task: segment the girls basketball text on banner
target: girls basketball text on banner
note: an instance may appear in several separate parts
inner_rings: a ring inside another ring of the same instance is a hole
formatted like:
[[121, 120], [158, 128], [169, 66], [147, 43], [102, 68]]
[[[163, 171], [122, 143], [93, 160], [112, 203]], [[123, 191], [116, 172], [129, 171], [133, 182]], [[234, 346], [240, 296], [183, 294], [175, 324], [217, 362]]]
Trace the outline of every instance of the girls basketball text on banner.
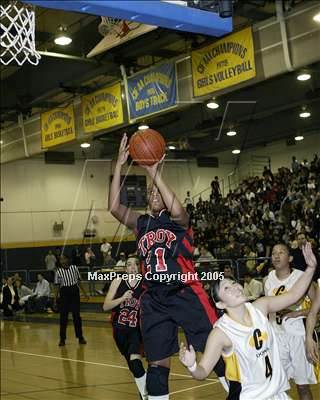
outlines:
[[171, 107], [176, 104], [176, 72], [174, 63], [166, 63], [136, 75], [128, 80], [129, 106], [130, 120], [135, 119], [147, 115], [153, 114]]
[[242, 82], [252, 78], [256, 76], [252, 30], [250, 27], [230, 35], [203, 48], [192, 52], [192, 62], [193, 92], [195, 97], [205, 95]]
[[41, 114], [41, 128], [42, 148], [47, 148], [61, 144], [75, 139], [75, 128], [74, 111], [73, 106], [71, 103], [69, 106], [62, 108], [57, 108]]
[[123, 111], [121, 93], [121, 87], [120, 82], [112, 86], [104, 88], [88, 95], [82, 97], [81, 102], [83, 125], [84, 132], [89, 133], [97, 131], [102, 129], [106, 129], [123, 123]]

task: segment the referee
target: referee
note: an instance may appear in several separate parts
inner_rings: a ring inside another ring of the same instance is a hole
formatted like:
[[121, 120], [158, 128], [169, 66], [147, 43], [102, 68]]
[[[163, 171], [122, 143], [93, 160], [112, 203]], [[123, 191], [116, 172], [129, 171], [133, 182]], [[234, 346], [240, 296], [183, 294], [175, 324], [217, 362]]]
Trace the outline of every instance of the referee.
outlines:
[[61, 267], [56, 269], [55, 284], [60, 286], [56, 293], [56, 298], [60, 297], [60, 339], [59, 346], [65, 346], [67, 324], [69, 311], [72, 311], [73, 322], [76, 336], [79, 340], [79, 344], [86, 344], [86, 341], [83, 336], [82, 327], [82, 323], [80, 313], [80, 297], [79, 286], [86, 297], [88, 297], [80, 282], [81, 278], [78, 268], [74, 265], [68, 265], [68, 259], [65, 255], [61, 255], [60, 258]]

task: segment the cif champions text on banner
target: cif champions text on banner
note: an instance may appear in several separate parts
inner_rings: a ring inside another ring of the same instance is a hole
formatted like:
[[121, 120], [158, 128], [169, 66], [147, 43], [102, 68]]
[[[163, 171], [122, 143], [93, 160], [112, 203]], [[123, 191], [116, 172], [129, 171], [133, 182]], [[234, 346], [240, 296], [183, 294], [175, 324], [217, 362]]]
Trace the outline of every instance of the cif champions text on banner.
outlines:
[[128, 79], [129, 110], [130, 120], [159, 112], [175, 106], [176, 102], [176, 76], [175, 63], [166, 63], [150, 69], [144, 72], [138, 74], [133, 77]]
[[88, 95], [83, 96], [81, 99], [81, 104], [84, 132], [89, 133], [103, 129], [107, 129], [123, 123], [123, 112], [121, 92], [121, 87], [120, 83], [116, 83], [115, 85], [104, 88]]
[[75, 139], [75, 124], [73, 104], [66, 107], [56, 108], [49, 111], [41, 114], [41, 130], [42, 148], [47, 148], [61, 144]]
[[192, 64], [193, 92], [195, 97], [202, 96], [242, 82], [256, 76], [252, 30], [250, 27], [230, 35], [203, 48], [192, 52]]

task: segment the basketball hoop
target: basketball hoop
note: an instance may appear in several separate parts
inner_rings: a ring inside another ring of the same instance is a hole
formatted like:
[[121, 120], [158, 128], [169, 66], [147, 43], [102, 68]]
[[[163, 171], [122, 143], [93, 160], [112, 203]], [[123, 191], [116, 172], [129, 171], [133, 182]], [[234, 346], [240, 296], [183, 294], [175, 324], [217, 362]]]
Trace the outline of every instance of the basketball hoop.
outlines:
[[34, 65], [38, 65], [41, 55], [36, 51], [35, 44], [35, 11], [29, 6], [25, 6], [15, 1], [0, 6], [0, 30], [1, 34], [0, 51], [0, 60], [2, 64], [7, 65], [14, 61], [16, 61], [19, 66], [23, 65], [26, 61]]
[[101, 22], [99, 25], [98, 29], [100, 34], [105, 37], [110, 34], [114, 34], [117, 37], [122, 38], [126, 36], [129, 32], [135, 29], [141, 25], [142, 24], [132, 21], [127, 21], [116, 18], [101, 16]]
[[109, 17], [101, 16], [101, 21], [98, 28], [100, 34], [105, 37], [107, 35], [114, 29], [116, 25], [118, 25], [121, 21], [120, 19]]

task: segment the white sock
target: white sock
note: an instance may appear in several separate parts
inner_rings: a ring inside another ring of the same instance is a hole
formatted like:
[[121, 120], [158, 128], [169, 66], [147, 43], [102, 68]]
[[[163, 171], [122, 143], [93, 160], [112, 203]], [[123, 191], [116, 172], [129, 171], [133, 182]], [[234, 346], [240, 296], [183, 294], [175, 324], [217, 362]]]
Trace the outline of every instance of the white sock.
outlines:
[[221, 384], [227, 393], [229, 393], [229, 385], [226, 379], [224, 378], [226, 377], [218, 377]]
[[146, 372], [142, 377], [138, 378], [134, 378], [140, 394], [143, 398], [147, 393], [146, 388]]
[[161, 396], [150, 396], [149, 394], [148, 399], [149, 400], [169, 400], [169, 394]]

